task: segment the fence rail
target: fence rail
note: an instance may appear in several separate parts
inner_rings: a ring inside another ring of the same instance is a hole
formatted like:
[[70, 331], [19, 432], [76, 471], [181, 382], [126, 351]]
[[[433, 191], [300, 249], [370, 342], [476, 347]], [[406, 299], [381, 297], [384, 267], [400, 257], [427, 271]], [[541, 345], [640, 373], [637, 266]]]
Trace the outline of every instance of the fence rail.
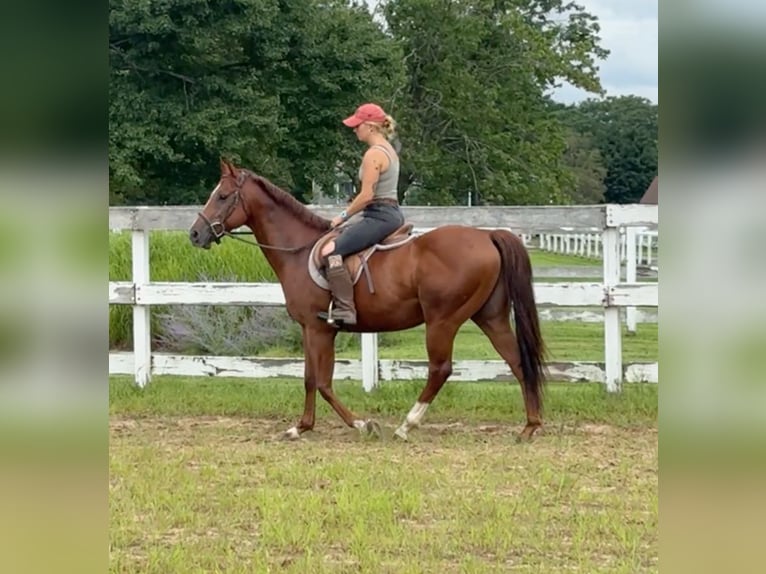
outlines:
[[[303, 378], [304, 360], [292, 358], [276, 358], [229, 356], [182, 355], [167, 353], [153, 353], [152, 374], [159, 375], [200, 376], [265, 379], [270, 378]], [[456, 360], [453, 364], [453, 372], [449, 380], [463, 382], [488, 381], [511, 381], [515, 380], [506, 363], [500, 360]], [[604, 382], [606, 374], [602, 364], [595, 362], [558, 362], [547, 363], [547, 368], [553, 380], [569, 382]], [[428, 372], [428, 365], [426, 360], [404, 360], [382, 359], [378, 361], [379, 379], [387, 381], [425, 379]], [[659, 365], [655, 362], [629, 364], [624, 366], [623, 376], [624, 382], [657, 382]], [[335, 359], [334, 379], [359, 380], [363, 378], [364, 368], [363, 361], [356, 359]], [[133, 374], [134, 358], [132, 352], [114, 352], [109, 355], [110, 374]]]
[[[567, 255], [573, 255], [591, 258], [601, 258], [601, 236], [597, 233], [592, 232], [588, 233], [541, 233], [536, 236], [525, 234], [525, 244], [529, 246], [536, 244], [540, 250]], [[620, 253], [621, 261], [630, 265], [632, 261], [636, 264], [650, 266], [656, 262], [656, 252], [658, 248], [658, 231], [639, 228], [628, 228], [620, 237]]]
[[[657, 205], [603, 205], [599, 206], [532, 207], [403, 207], [405, 217], [418, 228], [433, 228], [451, 224], [511, 228], [516, 234], [560, 233], [600, 229], [603, 255], [603, 277], [601, 282], [534, 283], [535, 295], [539, 306], [602, 307], [603, 311], [605, 356], [603, 363], [550, 363], [548, 367], [554, 379], [578, 381], [587, 380], [603, 382], [609, 391], [617, 391], [623, 381], [657, 382], [657, 363], [645, 363], [623, 366], [621, 342], [621, 308], [658, 307], [658, 283], [621, 282], [620, 271], [620, 227], [657, 227], [658, 218]], [[241, 376], [303, 376], [303, 361], [296, 359], [260, 359], [244, 357], [196, 357], [152, 353], [149, 310], [152, 305], [285, 305], [281, 285], [269, 283], [183, 283], [150, 281], [149, 254], [149, 232], [153, 230], [187, 230], [196, 217], [199, 207], [147, 207], [109, 208], [110, 230], [132, 230], [132, 280], [109, 282], [109, 304], [133, 305], [133, 332], [134, 348], [132, 353], [109, 353], [110, 374], [132, 374], [137, 384], [144, 386], [154, 374]], [[360, 361], [336, 360], [336, 377], [341, 378], [361, 378], [366, 389], [374, 389], [379, 380], [425, 378], [428, 364], [424, 361], [378, 360], [376, 333], [364, 333], [362, 337], [362, 357]], [[497, 361], [456, 361], [452, 380], [505, 380], [513, 378], [504, 362]], [[327, 217], [334, 215], [334, 210], [317, 207], [314, 212]]]

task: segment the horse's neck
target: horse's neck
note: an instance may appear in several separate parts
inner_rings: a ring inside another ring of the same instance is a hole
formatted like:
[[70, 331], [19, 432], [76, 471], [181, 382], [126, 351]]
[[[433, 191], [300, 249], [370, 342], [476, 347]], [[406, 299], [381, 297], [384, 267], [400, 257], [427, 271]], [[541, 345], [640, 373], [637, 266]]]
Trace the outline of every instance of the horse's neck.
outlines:
[[[305, 266], [297, 264], [306, 260], [311, 248], [307, 248], [296, 252], [281, 250], [302, 247], [318, 239], [324, 232], [308, 226], [294, 217], [283, 208], [272, 203], [270, 205], [258, 206], [249, 212], [256, 214], [248, 224], [259, 244], [260, 242], [265, 257], [282, 284], [287, 284], [294, 280], [293, 273], [307, 272]], [[276, 247], [282, 249], [273, 249], [268, 246]]]

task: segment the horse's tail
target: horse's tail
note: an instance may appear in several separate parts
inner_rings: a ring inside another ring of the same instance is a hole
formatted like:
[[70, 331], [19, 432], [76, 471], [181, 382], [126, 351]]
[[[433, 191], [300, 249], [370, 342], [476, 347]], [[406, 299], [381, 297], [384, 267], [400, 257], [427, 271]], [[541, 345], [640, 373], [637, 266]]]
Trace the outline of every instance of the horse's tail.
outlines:
[[506, 230], [493, 230], [490, 234], [491, 239], [499, 251], [501, 256], [503, 277], [513, 310], [517, 340], [519, 347], [525, 392], [530, 393], [539, 408], [542, 409], [542, 395], [545, 378], [544, 362], [546, 351], [540, 330], [537, 308], [534, 294], [532, 266], [526, 247], [516, 235]]

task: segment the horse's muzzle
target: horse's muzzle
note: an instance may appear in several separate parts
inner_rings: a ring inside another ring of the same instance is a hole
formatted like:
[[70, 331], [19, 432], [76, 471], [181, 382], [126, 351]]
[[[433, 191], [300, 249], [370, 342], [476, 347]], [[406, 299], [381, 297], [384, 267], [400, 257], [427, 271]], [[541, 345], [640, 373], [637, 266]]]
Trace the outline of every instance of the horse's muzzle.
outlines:
[[189, 239], [193, 246], [205, 249], [210, 249], [212, 242], [214, 238], [212, 234], [206, 229], [200, 231], [192, 227], [189, 233]]

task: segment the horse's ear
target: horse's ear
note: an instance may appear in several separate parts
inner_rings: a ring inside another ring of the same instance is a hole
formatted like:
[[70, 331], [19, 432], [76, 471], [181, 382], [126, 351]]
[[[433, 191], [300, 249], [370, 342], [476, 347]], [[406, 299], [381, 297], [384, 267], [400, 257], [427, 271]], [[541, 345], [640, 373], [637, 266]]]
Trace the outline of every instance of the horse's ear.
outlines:
[[221, 176], [232, 175], [236, 172], [233, 167], [227, 160], [225, 160], [222, 156], [220, 159]]

